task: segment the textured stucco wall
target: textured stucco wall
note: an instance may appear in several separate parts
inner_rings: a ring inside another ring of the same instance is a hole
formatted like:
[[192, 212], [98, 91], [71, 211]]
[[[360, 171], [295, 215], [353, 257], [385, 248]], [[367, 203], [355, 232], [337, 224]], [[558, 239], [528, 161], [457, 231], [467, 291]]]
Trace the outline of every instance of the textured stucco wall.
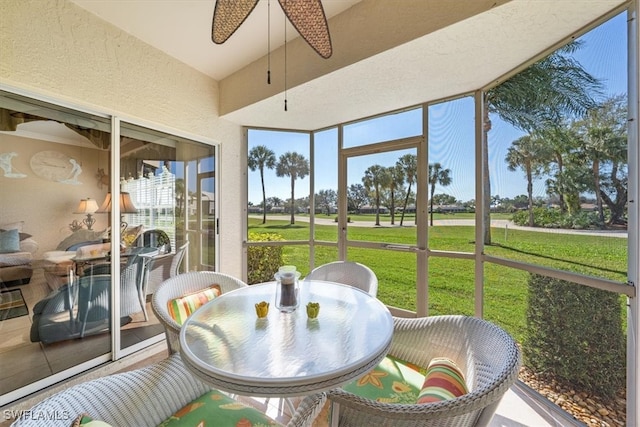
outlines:
[[[222, 143], [220, 220], [221, 240], [221, 271], [236, 275], [241, 275], [242, 232], [239, 220], [241, 185], [240, 151], [242, 132], [240, 126], [218, 119], [218, 82], [178, 61], [109, 24], [67, 0], [0, 0], [0, 87], [15, 89], [63, 103], [75, 105], [108, 114], [113, 114], [148, 125], [156, 124], [164, 130], [174, 129]], [[179, 31], [178, 27], [166, 31]]]

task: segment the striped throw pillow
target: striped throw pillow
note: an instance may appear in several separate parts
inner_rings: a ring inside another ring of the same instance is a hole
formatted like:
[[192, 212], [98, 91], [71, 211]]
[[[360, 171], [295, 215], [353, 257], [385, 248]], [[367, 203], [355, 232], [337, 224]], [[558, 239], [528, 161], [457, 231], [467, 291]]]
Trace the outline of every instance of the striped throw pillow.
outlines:
[[178, 298], [171, 300], [167, 303], [169, 315], [181, 326], [188, 317], [196, 310], [203, 305], [221, 294], [221, 290], [220, 285], [214, 284], [208, 288], [194, 293], [188, 294]]
[[423, 386], [418, 396], [417, 403], [432, 403], [455, 398], [468, 393], [463, 374], [453, 360], [442, 357], [432, 359], [428, 366]]

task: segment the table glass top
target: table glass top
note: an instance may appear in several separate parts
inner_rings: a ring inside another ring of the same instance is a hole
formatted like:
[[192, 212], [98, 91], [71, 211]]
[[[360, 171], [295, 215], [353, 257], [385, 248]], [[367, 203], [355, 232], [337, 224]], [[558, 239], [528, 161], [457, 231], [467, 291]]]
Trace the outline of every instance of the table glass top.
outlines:
[[[185, 323], [180, 337], [183, 357], [200, 371], [225, 380], [242, 384], [305, 384], [341, 376], [385, 355], [392, 336], [393, 322], [389, 311], [379, 300], [356, 288], [329, 282], [315, 281], [300, 281], [300, 306], [293, 313], [281, 313], [275, 306], [275, 282], [250, 286], [224, 294], [197, 310]], [[254, 305], [262, 301], [270, 302], [268, 317], [259, 320]], [[306, 309], [307, 302], [320, 302], [320, 310], [317, 319], [308, 319]]]

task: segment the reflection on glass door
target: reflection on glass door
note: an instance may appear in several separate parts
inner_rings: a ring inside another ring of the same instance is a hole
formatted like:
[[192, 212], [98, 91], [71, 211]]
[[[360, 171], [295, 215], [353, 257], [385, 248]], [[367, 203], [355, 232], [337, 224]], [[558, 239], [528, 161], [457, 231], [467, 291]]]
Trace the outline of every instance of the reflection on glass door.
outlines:
[[204, 193], [215, 207], [215, 192], [203, 189], [195, 173], [202, 165], [214, 163], [214, 147], [123, 122], [121, 129], [120, 170], [120, 203], [119, 207], [121, 238], [119, 291], [120, 295], [120, 347], [135, 350], [146, 340], [162, 340], [163, 330], [153, 315], [150, 305], [151, 296], [163, 280], [167, 279], [166, 272], [174, 259], [184, 258], [177, 271], [172, 270], [170, 274], [189, 270], [191, 266], [188, 259], [200, 259], [203, 251], [215, 253], [214, 241], [200, 241], [198, 233], [194, 236], [190, 235], [194, 218], [200, 224], [201, 207], [200, 202]]
[[[198, 175], [198, 199], [196, 205], [198, 209], [197, 216], [198, 231], [199, 240], [198, 245], [199, 249], [199, 270], [215, 270], [215, 245], [211, 245], [210, 242], [215, 242], [217, 231], [216, 222], [215, 199], [215, 175], [214, 171], [201, 171]], [[203, 169], [207, 166], [201, 163], [200, 168]]]
[[108, 183], [111, 125], [109, 119], [71, 110], [0, 91], [0, 195], [0, 229], [15, 233], [19, 239], [17, 250], [0, 255], [0, 290], [3, 304], [8, 297], [18, 306], [18, 310], [0, 310], [0, 365], [6, 369], [0, 369], [0, 406], [51, 384], [63, 375], [71, 376], [79, 372], [78, 365], [103, 363], [111, 351], [111, 337], [108, 311], [102, 310], [99, 288], [109, 291], [109, 281], [93, 280], [84, 277], [85, 254], [101, 254], [103, 240], [108, 238], [106, 217], [94, 213], [108, 192]]

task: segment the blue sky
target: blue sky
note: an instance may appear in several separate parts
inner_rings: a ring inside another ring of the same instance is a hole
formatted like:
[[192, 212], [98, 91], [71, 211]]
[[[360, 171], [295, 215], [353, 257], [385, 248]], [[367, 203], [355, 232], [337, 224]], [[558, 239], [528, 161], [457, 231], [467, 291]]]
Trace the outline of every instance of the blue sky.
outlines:
[[[430, 107], [429, 163], [438, 162], [451, 171], [452, 183], [448, 187], [436, 187], [436, 194], [446, 193], [461, 201], [474, 200], [474, 116], [473, 99], [465, 98]], [[604, 83], [606, 97], [627, 92], [627, 67], [626, 12], [615, 17], [581, 37], [585, 42], [582, 48], [573, 55], [585, 69]], [[510, 198], [526, 193], [526, 182], [522, 171], [509, 172], [503, 160], [512, 142], [524, 134], [492, 115], [492, 129], [489, 135], [490, 170], [492, 194]], [[345, 141], [354, 141], [358, 145], [413, 135], [420, 132], [420, 115], [411, 112], [382, 119], [382, 125], [354, 126], [345, 130]], [[316, 146], [323, 150], [316, 150], [316, 168], [315, 191], [337, 188], [337, 157], [336, 130], [329, 130], [316, 135]], [[266, 145], [275, 152], [276, 158], [295, 147], [295, 151], [310, 159], [309, 149], [305, 148], [306, 134], [252, 131], [249, 140], [249, 149], [256, 145]], [[348, 184], [361, 183], [364, 170], [371, 165], [393, 166], [400, 156], [410, 151], [403, 151], [350, 159], [348, 165]], [[277, 177], [274, 170], [267, 170], [265, 176], [267, 197], [276, 197], [285, 200], [290, 196], [290, 179]], [[259, 172], [249, 173], [249, 201], [259, 205], [262, 200]], [[309, 194], [309, 177], [296, 181], [295, 197], [299, 198]], [[538, 179], [534, 184], [534, 195], [545, 197], [544, 179]]]

